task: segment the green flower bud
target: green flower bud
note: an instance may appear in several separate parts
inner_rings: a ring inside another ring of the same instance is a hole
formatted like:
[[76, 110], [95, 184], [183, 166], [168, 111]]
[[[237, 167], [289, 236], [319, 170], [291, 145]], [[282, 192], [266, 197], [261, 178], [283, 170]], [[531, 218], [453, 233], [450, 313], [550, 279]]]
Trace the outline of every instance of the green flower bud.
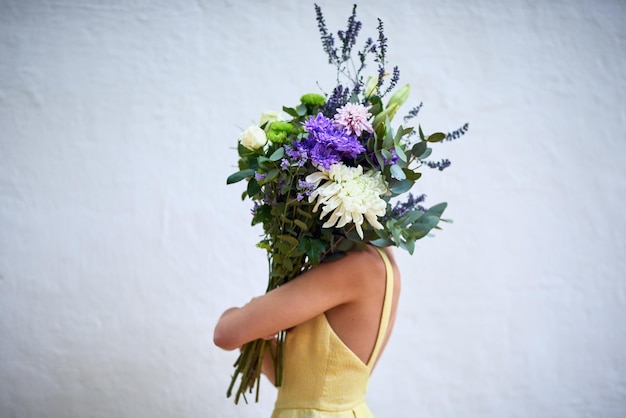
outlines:
[[387, 103], [387, 107], [391, 107], [393, 104], [397, 104], [398, 107], [402, 106], [407, 100], [410, 93], [410, 85], [408, 84], [403, 87], [395, 91]]
[[369, 76], [365, 85], [364, 90], [365, 97], [369, 97], [373, 96], [378, 92], [376, 91], [378, 80], [378, 76]]
[[324, 96], [317, 94], [312, 93], [308, 93], [303, 95], [300, 100], [302, 104], [304, 104], [308, 106], [322, 106], [325, 104], [326, 100]]
[[271, 123], [267, 129], [267, 138], [272, 142], [281, 144], [286, 142], [288, 134], [292, 133], [296, 129], [291, 123], [283, 121], [277, 121]]

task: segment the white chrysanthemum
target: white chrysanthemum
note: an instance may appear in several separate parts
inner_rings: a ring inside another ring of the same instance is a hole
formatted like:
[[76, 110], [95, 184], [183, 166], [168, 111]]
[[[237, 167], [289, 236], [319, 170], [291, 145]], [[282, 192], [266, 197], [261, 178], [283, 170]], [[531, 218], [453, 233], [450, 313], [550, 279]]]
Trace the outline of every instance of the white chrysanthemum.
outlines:
[[331, 165], [329, 170], [318, 171], [307, 176], [306, 181], [315, 185], [316, 187], [309, 197], [309, 202], [317, 201], [312, 211], [316, 212], [321, 205], [321, 220], [330, 213], [330, 217], [322, 226], [326, 228], [335, 226], [339, 229], [352, 221], [355, 225], [359, 236], [363, 238], [362, 224], [365, 218], [374, 229], [382, 229], [383, 225], [379, 223], [378, 217], [385, 215], [387, 203], [381, 197], [389, 192], [379, 171], [373, 170], [363, 173], [362, 166], [348, 167], [341, 163]]

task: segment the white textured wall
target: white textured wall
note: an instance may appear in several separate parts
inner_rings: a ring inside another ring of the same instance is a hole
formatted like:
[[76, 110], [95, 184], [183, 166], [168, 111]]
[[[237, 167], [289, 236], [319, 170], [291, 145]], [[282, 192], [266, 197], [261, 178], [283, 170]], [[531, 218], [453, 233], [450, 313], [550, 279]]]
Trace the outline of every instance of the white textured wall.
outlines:
[[[212, 346], [212, 329], [219, 313], [228, 306], [242, 303], [264, 289], [266, 265], [263, 253], [253, 247], [260, 231], [249, 228], [249, 204], [240, 202], [240, 185], [226, 187], [224, 178], [234, 170], [236, 137], [265, 110], [296, 103], [302, 93], [333, 85], [334, 70], [324, 62], [311, 3], [302, 1], [166, 1], [0, 0], [0, 416], [4, 418], [91, 417], [256, 417], [270, 414], [274, 390], [264, 383], [260, 404], [234, 406], [224, 395], [235, 356]], [[421, 243], [414, 257], [398, 253], [405, 279], [396, 332], [372, 379], [368, 401], [378, 417], [626, 417], [626, 215], [621, 203], [626, 192], [626, 28], [626, 6], [622, 0], [489, 1], [433, 0], [387, 2], [364, 0], [359, 5], [365, 33], [374, 36], [377, 15], [386, 21], [390, 58], [413, 88], [413, 103], [425, 102], [419, 121], [427, 130], [452, 129], [469, 120], [469, 136], [436, 149], [437, 156], [450, 157], [454, 166], [440, 175], [434, 172], [421, 183], [431, 203], [447, 199], [453, 224]], [[321, 0], [330, 28], [343, 28], [351, 4]]]

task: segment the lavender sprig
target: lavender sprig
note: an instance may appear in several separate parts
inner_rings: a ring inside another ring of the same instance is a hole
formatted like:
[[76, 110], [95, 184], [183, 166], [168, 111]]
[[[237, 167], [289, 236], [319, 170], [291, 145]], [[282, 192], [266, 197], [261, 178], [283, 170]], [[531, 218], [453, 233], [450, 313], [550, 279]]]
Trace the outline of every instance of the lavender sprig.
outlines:
[[315, 9], [316, 13], [316, 19], [318, 23], [318, 27], [321, 37], [323, 48], [329, 58], [329, 63], [337, 65], [339, 59], [338, 55], [337, 50], [334, 45], [334, 36], [328, 30], [320, 7], [316, 4], [314, 4]]
[[469, 127], [469, 123], [465, 123], [462, 127], [450, 133], [447, 133], [445, 140], [448, 141], [456, 140], [457, 139], [466, 133]]
[[348, 102], [350, 95], [350, 89], [347, 87], [344, 88], [340, 83], [334, 89], [323, 108], [322, 113], [327, 117], [332, 118], [336, 112], [336, 110], [344, 105]]
[[386, 59], [385, 57], [387, 49], [387, 38], [384, 34], [384, 26], [382, 21], [379, 17], [378, 22], [378, 38], [377, 43], [374, 48], [374, 52], [375, 56], [374, 61], [378, 63], [378, 74], [377, 91], [379, 91], [382, 86], [384, 80]]
[[352, 48], [355, 44], [360, 30], [362, 26], [361, 22], [356, 20], [356, 7], [356, 3], [353, 7], [352, 13], [348, 20], [347, 31], [338, 31], [338, 38], [342, 41], [341, 56], [341, 62], [348, 61], [351, 57]]
[[[404, 115], [404, 121], [405, 123], [409, 121], [411, 119], [417, 117], [417, 116], [423, 105], [423, 102], [422, 102], [417, 106], [416, 106], [409, 111], [405, 117]], [[415, 133], [415, 131], [411, 132], [414, 133]]]
[[414, 210], [418, 210], [422, 212], [426, 212], [427, 208], [419, 204], [424, 202], [426, 198], [425, 194], [415, 196], [411, 193], [409, 193], [406, 200], [401, 202], [397, 202], [392, 209], [392, 217], [398, 218], [409, 212]]
[[443, 159], [437, 162], [429, 161], [424, 162], [429, 168], [433, 169], [437, 169], [440, 171], [442, 171], [447, 168], [451, 165], [451, 163], [449, 159]]

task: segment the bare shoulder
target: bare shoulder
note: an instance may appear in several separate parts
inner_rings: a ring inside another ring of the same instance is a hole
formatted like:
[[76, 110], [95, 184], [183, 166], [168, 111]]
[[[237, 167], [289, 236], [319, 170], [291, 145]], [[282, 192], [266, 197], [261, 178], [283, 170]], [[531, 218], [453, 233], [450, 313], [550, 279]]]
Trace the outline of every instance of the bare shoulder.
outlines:
[[[385, 264], [379, 252], [375, 247], [369, 245], [361, 250], [351, 251], [341, 258], [320, 265], [319, 273], [331, 275], [335, 286], [345, 286], [349, 288], [353, 294], [362, 291], [366, 292], [373, 289], [380, 289], [380, 284], [385, 282], [387, 276]], [[391, 249], [382, 249], [386, 255], [392, 267], [394, 276], [400, 276]]]
[[340, 273], [337, 278], [343, 279], [348, 281], [353, 280], [358, 280], [366, 276], [377, 276], [384, 274], [385, 268], [380, 255], [374, 247], [368, 245], [363, 249], [347, 252], [345, 255], [338, 259], [321, 264], [320, 267]]

